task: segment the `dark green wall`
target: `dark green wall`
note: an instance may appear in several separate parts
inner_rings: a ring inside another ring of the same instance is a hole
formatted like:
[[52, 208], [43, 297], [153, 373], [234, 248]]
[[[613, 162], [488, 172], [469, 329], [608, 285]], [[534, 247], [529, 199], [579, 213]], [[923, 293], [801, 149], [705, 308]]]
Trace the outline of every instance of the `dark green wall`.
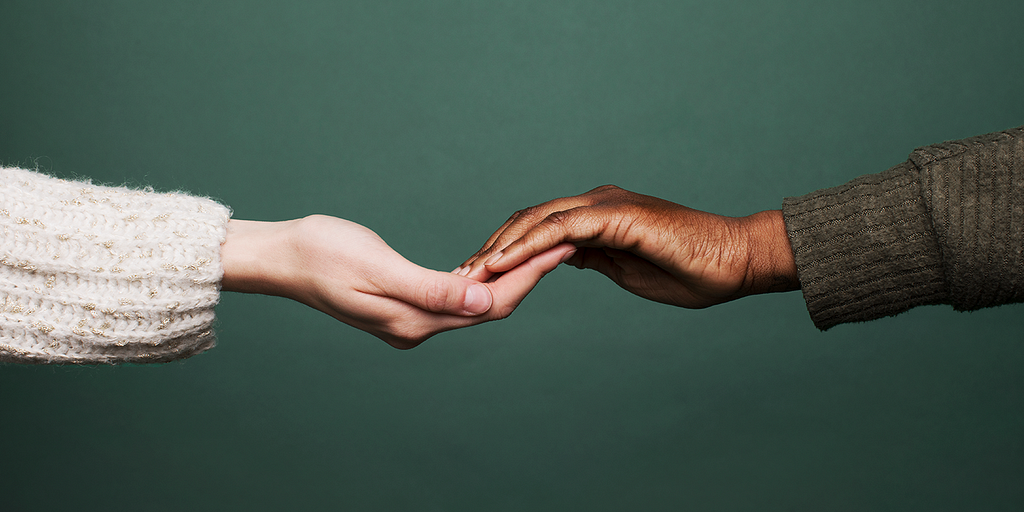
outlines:
[[[899, 164], [915, 146], [1024, 125], [1024, 1], [945, 2], [904, 0], [818, 1], [298, 1], [58, 2], [5, 0], [0, 7], [0, 161], [101, 182], [189, 190], [230, 204], [237, 218], [273, 220], [324, 212], [367, 224], [417, 264], [447, 270], [462, 262], [513, 210], [608, 183], [720, 213], [739, 215], [780, 206], [781, 200]], [[401, 352], [310, 309], [279, 299], [228, 294], [218, 309], [219, 347], [193, 359], [169, 365], [97, 368], [0, 366], [0, 507], [4, 510], [857, 510], [1022, 510], [1024, 501], [1024, 311], [1019, 305], [961, 315], [941, 306], [819, 334], [810, 323], [799, 293], [751, 298], [703, 311], [683, 310], [635, 299], [597, 274], [562, 268], [548, 277], [509, 320], [438, 336], [414, 351]]]

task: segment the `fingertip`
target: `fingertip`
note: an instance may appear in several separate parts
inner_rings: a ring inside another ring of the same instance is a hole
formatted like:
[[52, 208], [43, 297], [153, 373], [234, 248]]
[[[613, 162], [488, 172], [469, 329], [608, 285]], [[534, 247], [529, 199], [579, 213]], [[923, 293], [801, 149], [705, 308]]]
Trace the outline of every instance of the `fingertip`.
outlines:
[[573, 255], [576, 251], [576, 247], [570, 243], [562, 243], [558, 245], [531, 257], [518, 266], [532, 265], [536, 266], [544, 274], [553, 270], [561, 263], [565, 261]]
[[488, 258], [484, 263], [484, 267], [496, 265], [501, 259], [503, 255], [503, 251], [498, 251]]
[[485, 282], [494, 274], [482, 266], [478, 267], [466, 267], [470, 270], [462, 276], [478, 281]]
[[487, 259], [483, 264], [482, 268], [485, 268], [488, 272], [496, 274], [508, 271], [523, 264], [529, 257], [524, 257], [518, 253], [518, 251], [513, 250], [513, 252], [500, 251]]
[[583, 266], [586, 258], [586, 250], [577, 250], [574, 251], [563, 259], [562, 263], [566, 265], [572, 266], [579, 269], [586, 268]]
[[493, 300], [489, 287], [483, 284], [475, 284], [467, 288], [463, 306], [464, 311], [471, 316], [479, 315], [487, 312], [491, 307]]
[[564, 242], [534, 257], [540, 261], [544, 261], [544, 266], [548, 268], [547, 273], [555, 269], [558, 265], [567, 261], [576, 253], [577, 249], [572, 243]]
[[572, 249], [565, 253], [562, 257], [560, 261], [560, 263], [566, 263], [569, 259], [573, 257], [577, 251], [576, 247], [572, 245]]

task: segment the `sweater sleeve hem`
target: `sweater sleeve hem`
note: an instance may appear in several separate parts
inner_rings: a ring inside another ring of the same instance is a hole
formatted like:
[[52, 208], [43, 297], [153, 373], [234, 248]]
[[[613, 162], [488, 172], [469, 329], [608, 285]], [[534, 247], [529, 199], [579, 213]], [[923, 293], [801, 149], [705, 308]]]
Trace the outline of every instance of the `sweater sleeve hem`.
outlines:
[[906, 162], [883, 173], [863, 176], [841, 186], [821, 190], [799, 197], [785, 198], [782, 208], [788, 234], [793, 250], [803, 294], [812, 320], [819, 329], [825, 330], [841, 323], [865, 321], [897, 314], [920, 305], [943, 303], [948, 301], [942, 258], [921, 190], [917, 169], [912, 162]]
[[202, 352], [215, 345], [213, 308], [218, 302], [223, 271], [219, 255], [231, 211], [212, 200], [181, 193], [161, 193], [62, 180], [21, 169], [0, 167], [0, 358], [0, 362], [59, 364], [136, 363], [168, 362]]

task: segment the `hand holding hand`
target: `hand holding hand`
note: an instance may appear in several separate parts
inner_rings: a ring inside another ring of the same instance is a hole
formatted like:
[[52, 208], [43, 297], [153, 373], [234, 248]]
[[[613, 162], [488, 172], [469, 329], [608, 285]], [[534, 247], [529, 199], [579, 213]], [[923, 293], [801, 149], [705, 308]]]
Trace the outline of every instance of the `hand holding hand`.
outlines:
[[374, 232], [356, 223], [332, 217], [317, 215], [296, 220], [281, 222], [229, 221], [227, 239], [221, 251], [224, 274], [221, 287], [225, 290], [283, 296], [296, 300], [326, 313], [343, 322], [371, 333], [397, 348], [412, 348], [436, 333], [507, 317], [544, 274], [554, 269], [574, 248], [569, 244], [557, 244], [549, 250], [542, 251], [515, 269], [488, 283], [482, 283], [457, 275], [425, 269], [410, 262], [393, 250]]
[[481, 249], [454, 272], [480, 281], [513, 269], [530, 258], [568, 242], [580, 248], [566, 263], [599, 271], [630, 292], [651, 300], [691, 308], [702, 308], [751, 294], [799, 289], [799, 281], [780, 211], [768, 211], [741, 218], [726, 217], [695, 210], [664, 200], [631, 192], [610, 185], [597, 188], [581, 195], [553, 200], [515, 213], [490, 237]]

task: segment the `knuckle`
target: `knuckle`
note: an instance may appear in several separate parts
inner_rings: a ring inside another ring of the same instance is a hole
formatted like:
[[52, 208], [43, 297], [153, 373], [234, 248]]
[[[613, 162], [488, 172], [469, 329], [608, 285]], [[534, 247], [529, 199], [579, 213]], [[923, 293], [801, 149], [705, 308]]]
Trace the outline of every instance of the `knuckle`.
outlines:
[[539, 204], [538, 206], [532, 206], [519, 211], [518, 213], [517, 220], [523, 220], [527, 221], [538, 216], [542, 211], [542, 209]]
[[595, 188], [585, 194], [586, 195], [615, 195], [620, 193], [624, 191], [624, 190], [617, 186], [612, 184], [607, 184]]
[[570, 210], [561, 210], [563, 211], [554, 212], [547, 216], [544, 222], [550, 226], [556, 228], [562, 228], [567, 229], [573, 223], [576, 216], [575, 213]]
[[535, 207], [530, 207], [515, 211], [502, 225], [502, 229], [514, 224], [522, 219], [526, 215], [528, 215], [529, 210]]
[[317, 230], [322, 228], [331, 221], [328, 216], [320, 214], [311, 214], [300, 219], [297, 224], [301, 227], [315, 232]]
[[438, 312], [445, 311], [454, 299], [455, 292], [454, 287], [449, 281], [439, 278], [434, 278], [426, 285], [424, 293], [423, 304], [424, 308], [432, 312]]

